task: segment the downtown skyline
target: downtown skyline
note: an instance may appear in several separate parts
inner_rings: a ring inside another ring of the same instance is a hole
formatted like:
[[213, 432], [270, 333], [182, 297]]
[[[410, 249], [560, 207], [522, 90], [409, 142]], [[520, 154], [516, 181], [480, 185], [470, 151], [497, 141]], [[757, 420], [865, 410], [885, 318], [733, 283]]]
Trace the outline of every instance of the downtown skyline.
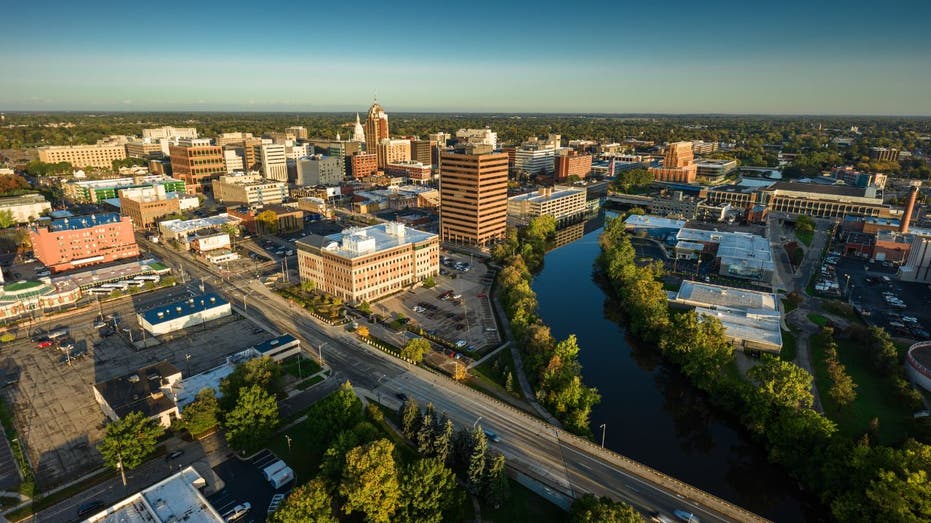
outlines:
[[920, 2], [895, 2], [887, 17], [878, 16], [869, 3], [828, 2], [814, 7], [791, 1], [769, 10], [730, 1], [695, 5], [669, 1], [661, 6], [539, 3], [506, 5], [471, 3], [468, 9], [438, 8], [412, 3], [400, 11], [372, 2], [328, 6], [315, 12], [253, 11], [246, 3], [206, 3], [191, 11], [175, 5], [162, 5], [155, 11], [122, 4], [86, 6], [63, 3], [53, 10], [20, 4], [8, 10], [8, 24], [0, 38], [5, 74], [0, 75], [0, 110], [183, 111], [358, 111], [375, 93], [390, 112], [455, 112], [931, 115], [931, 98], [924, 93], [931, 79], [927, 61], [931, 38], [921, 26], [931, 8]]

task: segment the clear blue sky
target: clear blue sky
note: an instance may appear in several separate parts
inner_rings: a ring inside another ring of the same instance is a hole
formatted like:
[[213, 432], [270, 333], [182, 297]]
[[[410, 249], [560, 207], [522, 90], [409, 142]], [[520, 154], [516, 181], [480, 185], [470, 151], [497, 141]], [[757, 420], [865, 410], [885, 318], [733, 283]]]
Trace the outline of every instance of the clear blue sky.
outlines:
[[885, 1], [788, 0], [764, 5], [757, 1], [643, 2], [592, 1], [514, 3], [505, 1], [310, 2], [77, 2], [7, 2], [0, 28], [0, 110], [260, 110], [289, 111], [366, 110], [375, 91], [387, 111], [440, 111], [878, 114], [931, 115], [931, 0]]

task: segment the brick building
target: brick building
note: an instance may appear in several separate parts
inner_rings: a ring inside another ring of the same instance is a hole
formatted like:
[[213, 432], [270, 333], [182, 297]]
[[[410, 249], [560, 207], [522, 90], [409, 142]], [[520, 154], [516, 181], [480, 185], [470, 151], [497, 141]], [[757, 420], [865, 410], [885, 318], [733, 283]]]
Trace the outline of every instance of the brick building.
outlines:
[[140, 252], [136, 242], [130, 218], [113, 213], [78, 216], [54, 220], [47, 226], [34, 228], [29, 232], [35, 257], [54, 272], [59, 272], [75, 268], [139, 256]]

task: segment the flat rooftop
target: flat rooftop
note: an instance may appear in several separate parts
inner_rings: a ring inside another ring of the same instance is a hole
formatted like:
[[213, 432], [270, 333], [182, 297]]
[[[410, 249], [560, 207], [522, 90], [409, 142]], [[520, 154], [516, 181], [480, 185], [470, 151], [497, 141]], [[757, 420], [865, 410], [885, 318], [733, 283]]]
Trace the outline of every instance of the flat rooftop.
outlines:
[[778, 191], [805, 192], [817, 194], [866, 198], [866, 188], [848, 186], [846, 185], [830, 185], [781, 181], [783, 182], [777, 182], [770, 187], [769, 190]]
[[681, 285], [678, 293], [670, 293], [669, 298], [672, 302], [693, 307], [697, 313], [717, 318], [723, 325], [728, 336], [750, 342], [773, 347], [782, 347], [781, 330], [781, 314], [778, 309], [775, 294], [685, 280]]
[[541, 194], [537, 191], [523, 194], [509, 198], [510, 201], [517, 201], [515, 202], [525, 201], [538, 202], [554, 200], [585, 193], [585, 189], [567, 188], [561, 188], [548, 193]]
[[311, 235], [302, 239], [299, 243], [314, 246], [338, 256], [350, 259], [363, 256], [408, 244], [423, 242], [437, 237], [437, 235], [411, 228], [397, 222], [388, 222], [361, 228], [350, 228], [338, 233], [325, 236]]
[[121, 418], [131, 412], [136, 411], [143, 413], [147, 417], [154, 416], [173, 408], [175, 404], [162, 392], [163, 379], [181, 372], [178, 368], [166, 361], [162, 361], [151, 365], [140, 368], [133, 373], [96, 383], [94, 386], [113, 411]]
[[685, 226], [686, 220], [677, 220], [651, 215], [630, 215], [625, 221], [626, 227], [635, 228], [658, 228], [681, 229]]
[[758, 314], [769, 314], [779, 316], [775, 294], [691, 281], [685, 279], [680, 287], [677, 296], [677, 301], [692, 303], [697, 306], [725, 308], [753, 311]]
[[162, 305], [148, 310], [139, 314], [151, 325], [156, 325], [201, 312], [226, 305], [228, 302], [215, 293], [207, 293], [206, 294], [186, 299], [167, 305]]
[[164, 523], [175, 522], [196, 523], [223, 523], [224, 519], [211, 505], [199, 490], [207, 481], [191, 466], [129, 497], [101, 512], [86, 519], [86, 523]]
[[168, 270], [166, 266], [152, 260], [146, 260], [123, 263], [116, 265], [73, 273], [52, 279], [53, 284], [71, 282], [83, 289], [93, 287], [100, 284], [131, 278], [138, 275], [155, 273]]
[[100, 214], [94, 214], [70, 217], [52, 220], [48, 227], [50, 231], [55, 232], [69, 230], [78, 230], [103, 225], [117, 223], [121, 222], [121, 216], [117, 213], [104, 213]]
[[242, 220], [238, 218], [225, 213], [214, 216], [189, 220], [168, 220], [160, 223], [159, 227], [173, 233], [180, 234], [205, 228], [212, 227], [217, 227], [229, 223], [236, 223]]

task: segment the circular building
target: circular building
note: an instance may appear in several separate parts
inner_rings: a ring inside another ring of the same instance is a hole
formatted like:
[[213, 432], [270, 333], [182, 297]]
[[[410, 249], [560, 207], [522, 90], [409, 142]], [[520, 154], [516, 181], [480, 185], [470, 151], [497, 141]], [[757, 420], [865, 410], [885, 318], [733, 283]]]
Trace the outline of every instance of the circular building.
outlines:
[[926, 390], [931, 392], [931, 340], [914, 344], [908, 350], [906, 360], [906, 369], [909, 376], [914, 382]]

